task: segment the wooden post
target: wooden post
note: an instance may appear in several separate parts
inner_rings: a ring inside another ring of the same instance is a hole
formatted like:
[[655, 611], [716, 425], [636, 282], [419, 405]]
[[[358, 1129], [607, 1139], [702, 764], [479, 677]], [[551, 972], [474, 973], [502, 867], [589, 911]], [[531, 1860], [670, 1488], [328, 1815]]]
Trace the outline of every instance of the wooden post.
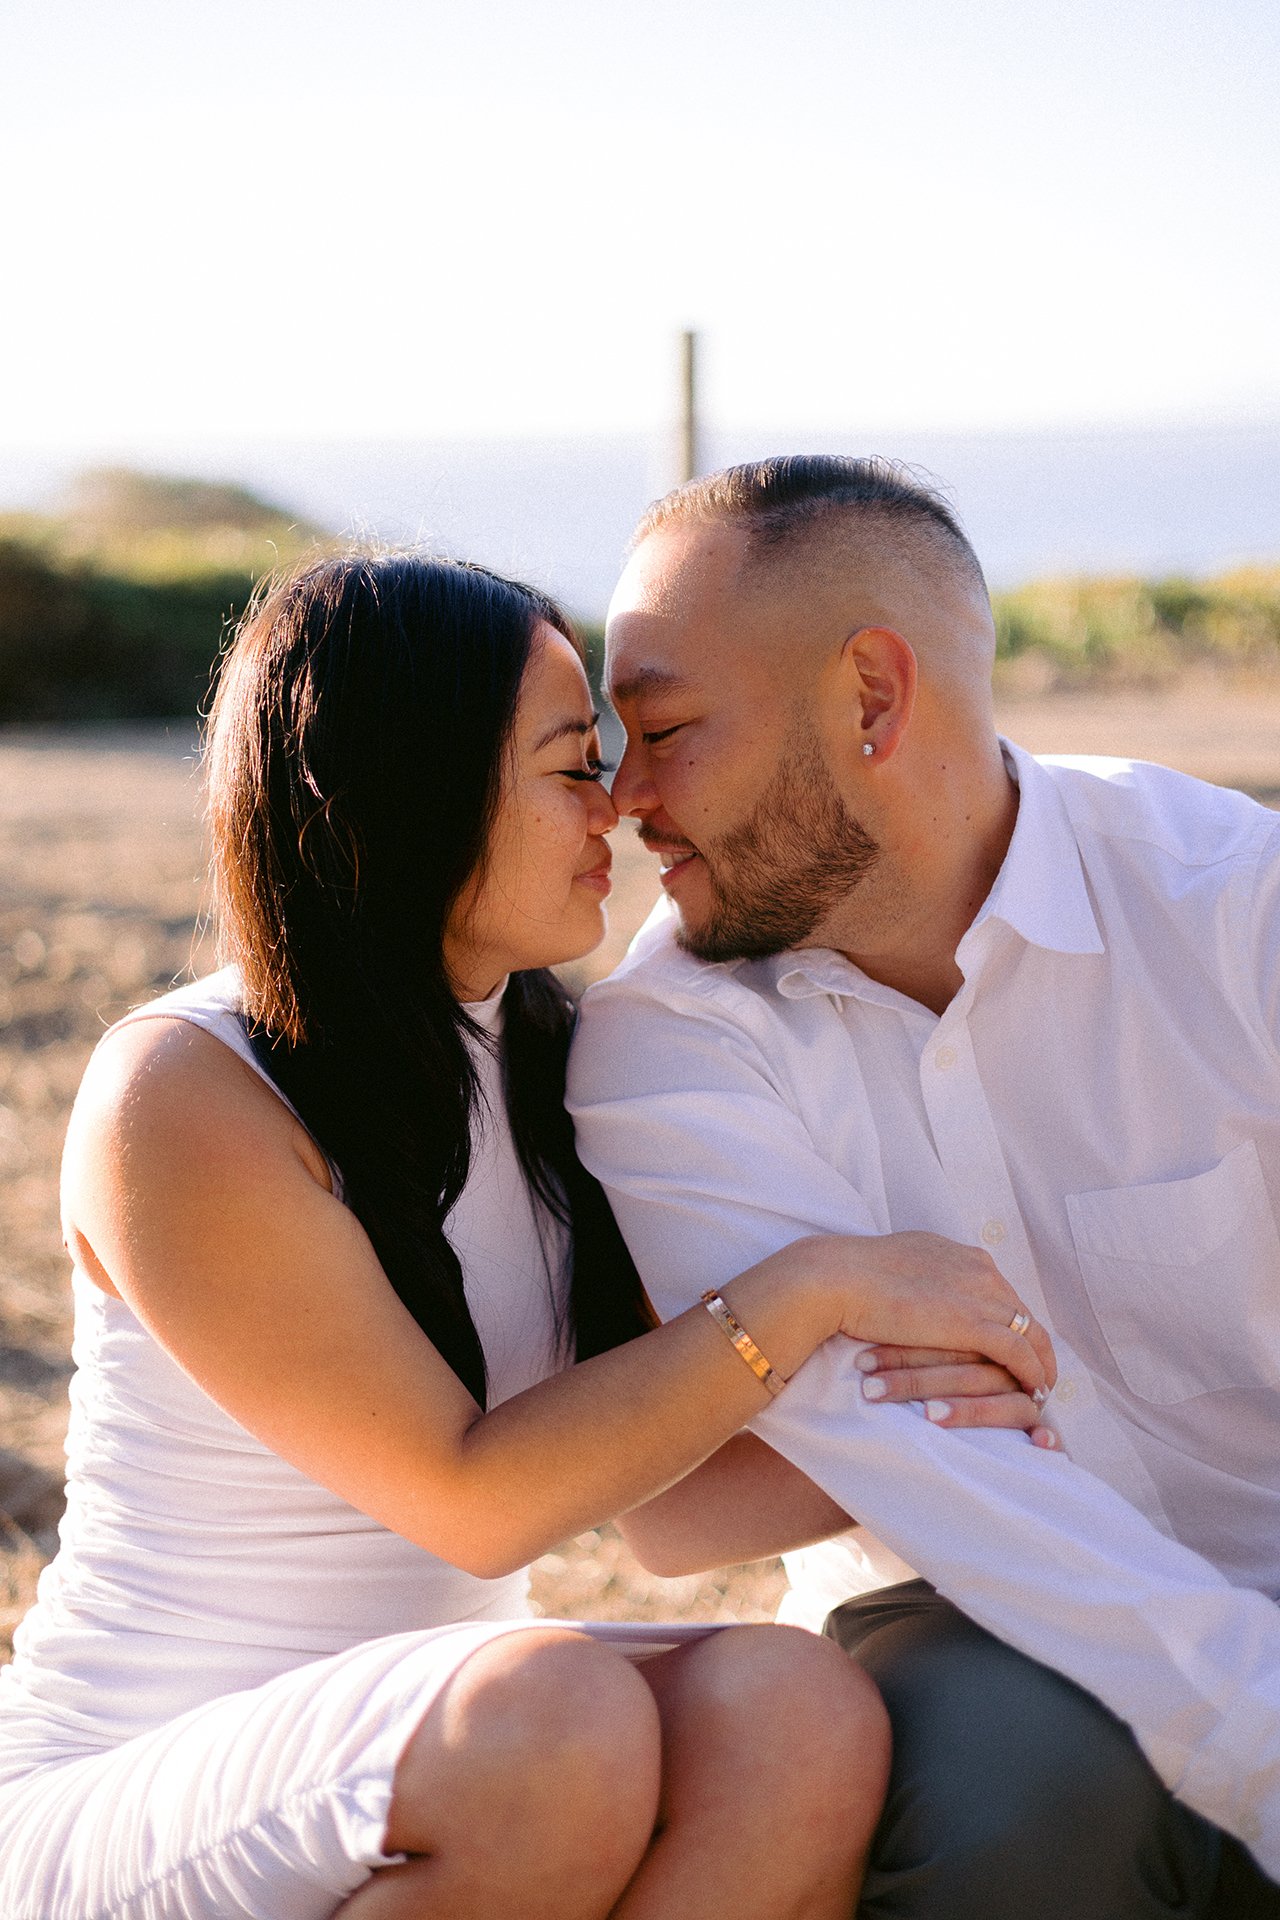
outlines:
[[698, 450], [696, 332], [684, 329], [680, 335], [680, 408], [678, 454], [678, 480], [681, 485], [697, 476], [699, 471]]

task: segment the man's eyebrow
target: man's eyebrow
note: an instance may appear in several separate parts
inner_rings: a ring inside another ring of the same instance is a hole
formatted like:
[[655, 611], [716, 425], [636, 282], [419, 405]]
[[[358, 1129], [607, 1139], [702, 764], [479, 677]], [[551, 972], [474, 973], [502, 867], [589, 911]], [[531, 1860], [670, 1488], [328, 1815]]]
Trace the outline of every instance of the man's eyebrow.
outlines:
[[685, 677], [669, 670], [645, 665], [619, 679], [611, 682], [609, 689], [611, 699], [615, 704], [651, 693], [688, 692], [693, 684]]
[[566, 717], [556, 722], [535, 741], [533, 751], [538, 752], [566, 737], [575, 737], [584, 738], [596, 729], [600, 717], [598, 712], [594, 712], [587, 721], [578, 717]]

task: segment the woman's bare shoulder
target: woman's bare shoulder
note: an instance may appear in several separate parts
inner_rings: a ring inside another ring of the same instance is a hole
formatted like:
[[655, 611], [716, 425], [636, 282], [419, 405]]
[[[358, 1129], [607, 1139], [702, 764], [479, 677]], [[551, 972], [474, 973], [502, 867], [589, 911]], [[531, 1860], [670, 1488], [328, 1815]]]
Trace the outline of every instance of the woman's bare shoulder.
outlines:
[[135, 1147], [148, 1143], [163, 1152], [187, 1152], [200, 1147], [241, 1153], [247, 1143], [304, 1131], [278, 1093], [235, 1050], [212, 1034], [180, 1016], [158, 1014], [124, 1022], [100, 1041], [86, 1068], [73, 1111], [73, 1131], [109, 1140], [127, 1139]]
[[103, 1041], [86, 1075], [68, 1141], [64, 1179], [64, 1226], [72, 1258], [93, 1283], [124, 1301], [145, 1330], [216, 1404], [272, 1451], [355, 1506], [436, 1550], [424, 1519], [440, 1473], [478, 1412], [474, 1401], [397, 1297], [358, 1218], [302, 1160], [303, 1147], [316, 1151], [290, 1110], [240, 1054], [189, 1022], [156, 1017], [128, 1024]]
[[300, 1173], [331, 1191], [332, 1181], [324, 1156], [293, 1113], [262, 1076], [225, 1042], [180, 1016], [158, 1015], [125, 1022], [102, 1039], [88, 1063], [72, 1112], [63, 1155], [61, 1191], [64, 1236], [71, 1255], [108, 1291], [116, 1291], [91, 1248], [107, 1217], [132, 1208], [178, 1207], [195, 1186], [207, 1191], [232, 1182], [242, 1192], [292, 1184]]

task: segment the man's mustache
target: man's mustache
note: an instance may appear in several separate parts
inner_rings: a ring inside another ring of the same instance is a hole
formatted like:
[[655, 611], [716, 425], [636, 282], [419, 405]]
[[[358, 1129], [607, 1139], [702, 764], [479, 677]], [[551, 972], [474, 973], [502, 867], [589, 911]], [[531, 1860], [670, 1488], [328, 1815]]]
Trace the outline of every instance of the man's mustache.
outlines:
[[685, 855], [692, 855], [698, 851], [693, 844], [680, 838], [675, 838], [642, 824], [637, 829], [638, 837], [647, 850], [657, 853], [668, 852]]

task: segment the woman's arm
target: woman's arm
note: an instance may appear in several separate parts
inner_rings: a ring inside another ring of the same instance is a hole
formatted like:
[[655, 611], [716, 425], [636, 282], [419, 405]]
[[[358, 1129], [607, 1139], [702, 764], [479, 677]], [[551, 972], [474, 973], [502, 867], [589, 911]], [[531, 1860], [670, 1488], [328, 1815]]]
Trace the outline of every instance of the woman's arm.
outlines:
[[[121, 1029], [95, 1056], [73, 1114], [63, 1175], [67, 1242], [90, 1275], [122, 1296], [157, 1339], [216, 1402], [272, 1450], [373, 1518], [460, 1567], [491, 1577], [524, 1564], [553, 1543], [659, 1492], [721, 1445], [767, 1403], [768, 1394], [701, 1307], [638, 1340], [540, 1384], [484, 1415], [393, 1293], [357, 1220], [332, 1194], [313, 1143], [269, 1088], [221, 1043], [184, 1023], [152, 1020]], [[1006, 1331], [1017, 1300], [983, 1254], [923, 1236], [892, 1236], [897, 1243], [814, 1238], [772, 1256], [722, 1290], [757, 1343], [784, 1377], [835, 1332], [979, 1347], [1038, 1382], [1044, 1365], [1029, 1343]]]
[[729, 1440], [692, 1472], [661, 1494], [617, 1518], [617, 1525], [640, 1564], [655, 1575], [673, 1577], [710, 1568], [771, 1557], [830, 1537], [853, 1524], [851, 1517], [817, 1485], [754, 1434], [741, 1432]]

